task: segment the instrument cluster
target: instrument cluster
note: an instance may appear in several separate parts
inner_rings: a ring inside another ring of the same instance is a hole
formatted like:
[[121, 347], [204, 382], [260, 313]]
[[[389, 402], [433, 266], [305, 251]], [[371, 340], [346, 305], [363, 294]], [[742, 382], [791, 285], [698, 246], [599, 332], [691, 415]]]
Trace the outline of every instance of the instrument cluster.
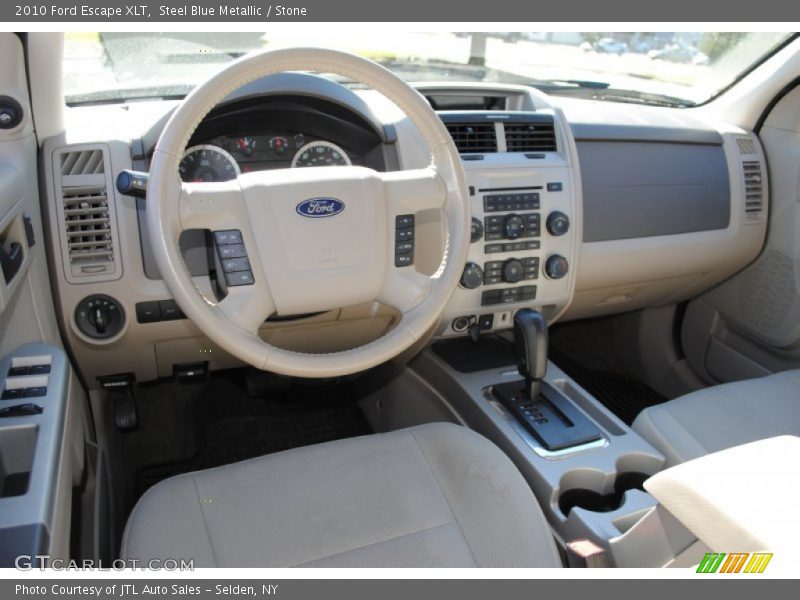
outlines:
[[233, 179], [243, 173], [268, 169], [331, 166], [348, 166], [354, 164], [363, 164], [362, 159], [333, 142], [298, 133], [271, 132], [264, 135], [222, 135], [187, 149], [179, 165], [179, 172], [182, 180], [188, 182], [203, 182], [224, 181]]

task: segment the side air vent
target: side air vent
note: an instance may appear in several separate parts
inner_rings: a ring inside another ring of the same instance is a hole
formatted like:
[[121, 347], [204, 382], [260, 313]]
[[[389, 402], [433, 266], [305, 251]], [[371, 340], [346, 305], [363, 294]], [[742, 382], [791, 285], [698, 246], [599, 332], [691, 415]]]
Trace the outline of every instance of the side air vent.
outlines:
[[504, 124], [507, 152], [553, 152], [557, 150], [554, 123], [551, 121], [523, 122], [518, 123], [508, 122]]
[[108, 200], [105, 188], [96, 186], [66, 187], [63, 191], [64, 222], [69, 261], [74, 265], [89, 265], [93, 267], [107, 263], [113, 263], [114, 252], [108, 208]]
[[490, 122], [467, 123], [447, 122], [446, 126], [454, 142], [456, 147], [461, 154], [477, 153], [492, 153], [497, 152], [497, 137], [494, 123]]
[[103, 147], [95, 146], [57, 150], [53, 156], [53, 169], [55, 177], [56, 205], [59, 218], [59, 234], [62, 241], [62, 256], [67, 280], [72, 283], [113, 280], [121, 276], [121, 262], [116, 246], [117, 234], [113, 190], [109, 177], [110, 169], [107, 163], [107, 150]]
[[762, 170], [760, 161], [742, 161], [745, 189], [745, 210], [747, 214], [754, 216], [762, 212], [763, 207], [764, 194], [763, 177]]

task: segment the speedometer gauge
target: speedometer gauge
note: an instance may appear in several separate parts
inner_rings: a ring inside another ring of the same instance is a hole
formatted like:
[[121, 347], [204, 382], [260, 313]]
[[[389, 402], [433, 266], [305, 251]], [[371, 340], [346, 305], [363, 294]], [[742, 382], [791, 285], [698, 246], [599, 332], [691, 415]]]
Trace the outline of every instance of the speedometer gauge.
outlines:
[[235, 178], [241, 174], [240, 169], [234, 158], [226, 151], [220, 147], [208, 144], [204, 144], [187, 149], [179, 165], [179, 173], [183, 182], [204, 182], [227, 181]]
[[334, 166], [349, 166], [352, 164], [350, 158], [342, 148], [330, 142], [324, 141], [315, 141], [307, 144], [300, 148], [296, 153], [292, 161], [292, 167]]

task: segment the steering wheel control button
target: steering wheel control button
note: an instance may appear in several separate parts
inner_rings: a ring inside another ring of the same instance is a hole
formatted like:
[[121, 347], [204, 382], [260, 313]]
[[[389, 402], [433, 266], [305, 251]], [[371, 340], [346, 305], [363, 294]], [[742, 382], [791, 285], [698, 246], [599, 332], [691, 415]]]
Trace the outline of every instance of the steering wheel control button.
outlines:
[[221, 262], [223, 270], [226, 273], [241, 271], [250, 271], [251, 269], [248, 258], [246, 256], [237, 258], [223, 259]]
[[413, 265], [413, 254], [403, 254], [401, 255], [395, 255], [395, 267], [404, 267]]
[[415, 219], [414, 215], [398, 215], [396, 218], [396, 229], [402, 229], [413, 228], [415, 224]]
[[410, 241], [414, 239], [414, 229], [397, 229], [396, 232], [396, 238], [397, 242], [406, 241]]
[[546, 187], [548, 192], [559, 192], [563, 191], [563, 186], [562, 182], [548, 182]]
[[227, 286], [232, 287], [254, 284], [254, 279], [240, 230], [222, 230], [213, 232], [215, 246], [221, 269], [224, 275]]
[[214, 239], [217, 245], [242, 245], [243, 241], [241, 233], [239, 230], [227, 230], [223, 231], [214, 231]]
[[520, 286], [518, 287], [506, 288], [484, 291], [482, 294], [482, 305], [487, 306], [501, 304], [507, 304], [534, 300], [536, 296], [536, 286]]
[[136, 310], [137, 322], [141, 324], [147, 323], [158, 322], [162, 320], [160, 302], [156, 301], [150, 301], [146, 302], [138, 302], [135, 307]]
[[524, 192], [522, 193], [513, 193], [485, 195], [483, 199], [485, 212], [508, 212], [513, 211], [536, 210], [540, 209], [540, 194], [537, 192]]
[[413, 265], [414, 261], [414, 234], [415, 218], [413, 214], [407, 215], [397, 215], [395, 221], [396, 225], [395, 234], [395, 253], [394, 262], [396, 267], [404, 267]]
[[556, 280], [562, 278], [568, 274], [569, 264], [565, 257], [556, 254], [549, 256], [545, 262], [545, 273], [548, 278]]
[[472, 218], [471, 225], [471, 229], [470, 238], [472, 244], [478, 241], [483, 237], [484, 229], [483, 223], [477, 218]]
[[241, 258], [247, 256], [246, 251], [243, 245], [239, 244], [235, 244], [233, 245], [218, 245], [217, 247], [219, 256], [221, 260], [232, 258]]
[[468, 289], [474, 289], [480, 286], [483, 282], [483, 271], [480, 266], [472, 262], [470, 262], [465, 265], [460, 282], [462, 287]]
[[125, 320], [125, 314], [123, 308], [114, 298], [100, 294], [85, 297], [77, 306], [74, 315], [77, 327], [85, 335], [93, 339], [106, 339], [114, 337], [121, 331]]
[[562, 212], [558, 211], [554, 211], [548, 215], [546, 222], [547, 231], [554, 236], [561, 236], [565, 234], [569, 231], [570, 223], [568, 216]]
[[253, 274], [249, 271], [237, 271], [239, 272], [225, 273], [225, 278], [228, 286], [232, 287], [248, 285], [252, 285], [254, 282]]

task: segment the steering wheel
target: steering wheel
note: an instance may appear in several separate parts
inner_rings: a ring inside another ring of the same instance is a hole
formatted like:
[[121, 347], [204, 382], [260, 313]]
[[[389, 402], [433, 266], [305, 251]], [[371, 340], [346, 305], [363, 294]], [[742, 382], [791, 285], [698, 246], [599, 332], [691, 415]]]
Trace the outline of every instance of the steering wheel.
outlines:
[[[423, 97], [397, 76], [372, 61], [347, 53], [324, 49], [305, 48], [268, 51], [237, 60], [192, 91], [175, 110], [164, 129], [154, 150], [147, 193], [147, 220], [156, 260], [164, 281], [182, 310], [205, 335], [227, 352], [256, 368], [286, 375], [304, 377], [333, 377], [359, 372], [392, 359], [423, 337], [439, 319], [459, 280], [469, 245], [470, 214], [464, 174], [455, 146], [444, 125]], [[430, 151], [430, 165], [421, 169], [382, 173], [363, 167], [315, 167], [249, 172], [231, 181], [210, 183], [182, 183], [177, 169], [188, 140], [204, 117], [231, 92], [256, 79], [287, 71], [312, 71], [338, 74], [371, 87], [395, 103], [424, 135]], [[369, 344], [334, 353], [318, 354], [296, 352], [269, 345], [257, 333], [267, 316], [319, 312], [375, 301], [396, 308], [401, 315], [395, 327]], [[184, 262], [177, 239], [186, 228], [240, 233], [252, 276], [243, 275], [220, 302], [206, 297], [196, 286]], [[395, 266], [396, 229], [401, 218], [426, 210], [440, 210], [446, 223], [445, 253], [438, 271], [428, 278], [412, 266]]]

